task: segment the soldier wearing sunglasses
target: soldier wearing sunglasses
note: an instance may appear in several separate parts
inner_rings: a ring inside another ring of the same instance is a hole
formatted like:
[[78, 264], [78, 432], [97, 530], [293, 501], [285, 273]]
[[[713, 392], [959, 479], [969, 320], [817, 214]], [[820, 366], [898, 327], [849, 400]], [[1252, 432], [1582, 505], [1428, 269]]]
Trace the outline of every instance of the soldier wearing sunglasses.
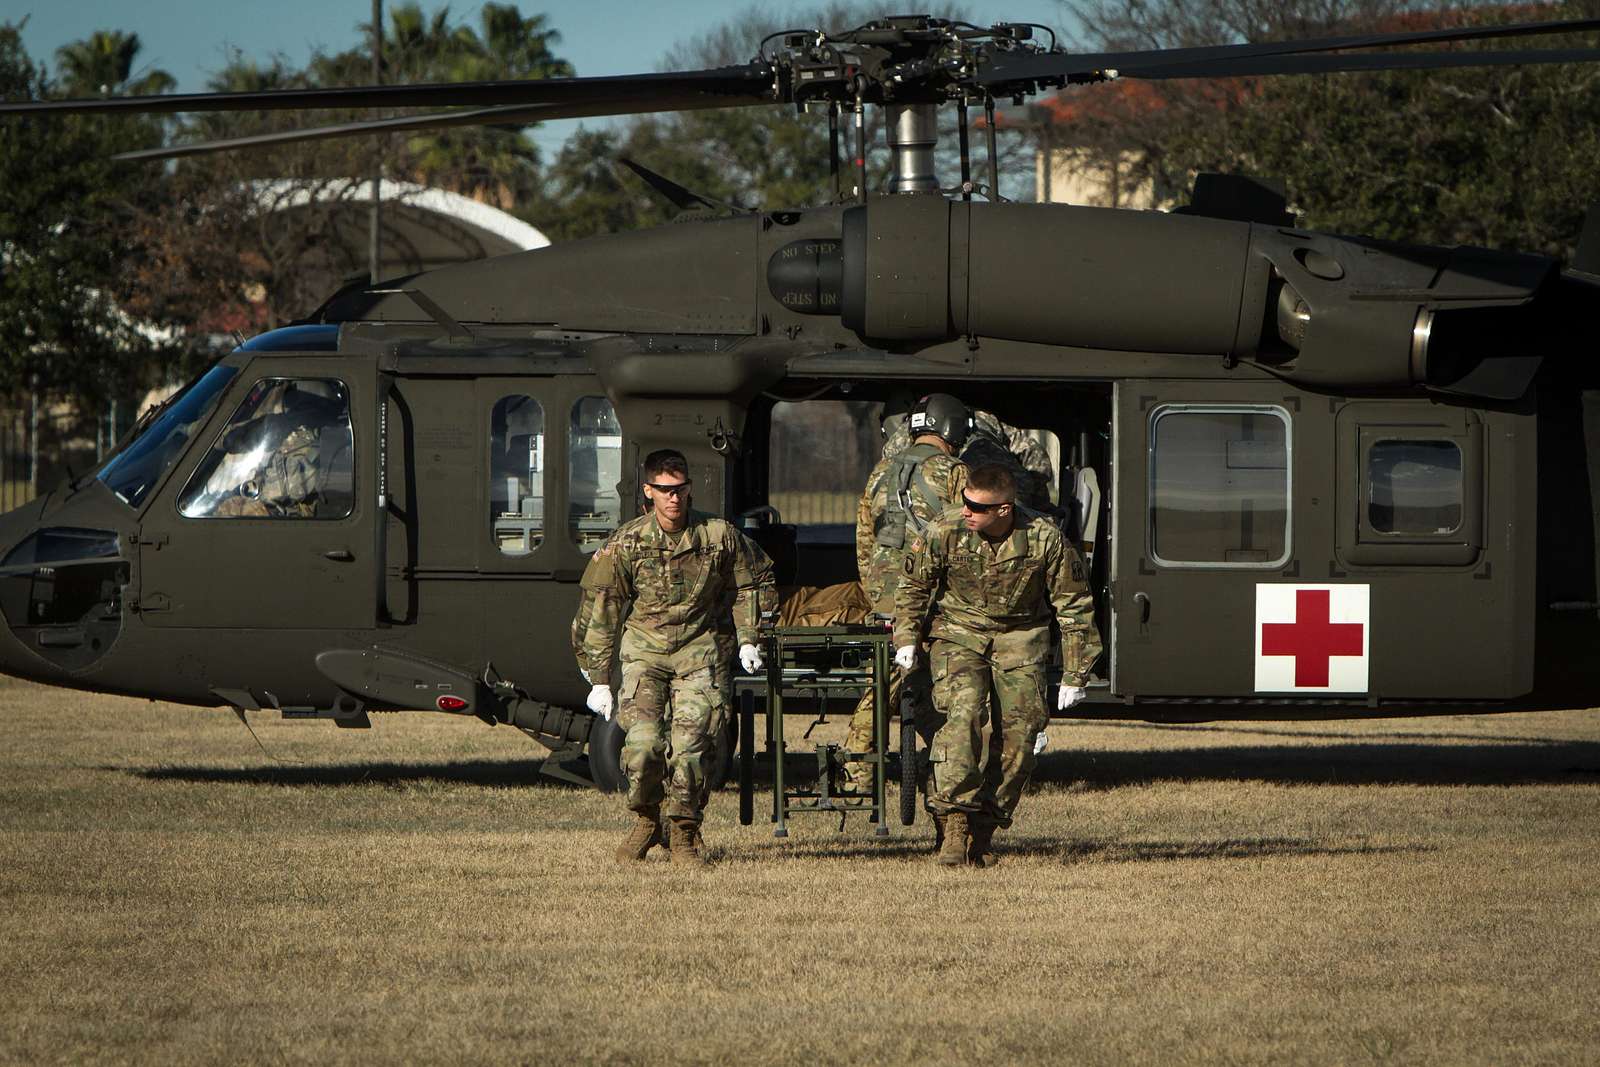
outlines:
[[621, 760], [628, 779], [627, 805], [637, 822], [616, 852], [619, 862], [643, 861], [651, 848], [662, 843], [662, 815], [666, 818], [673, 863], [702, 864], [700, 824], [708, 794], [707, 771], [728, 703], [718, 632], [731, 603], [741, 666], [751, 674], [764, 666], [756, 642], [760, 618], [776, 611], [777, 599], [770, 559], [751, 541], [724, 519], [692, 510], [687, 460], [674, 449], [649, 453], [643, 464], [643, 490], [651, 510], [621, 526], [594, 555], [582, 579], [583, 595], [574, 629], [580, 670], [594, 683], [587, 701], [591, 710], [609, 720], [616, 702], [608, 682], [619, 635], [622, 677], [618, 723], [626, 731]]
[[[995, 829], [1008, 826], [1035, 763], [1036, 741], [1048, 722], [1046, 675], [1053, 617], [1061, 632], [1063, 675], [1056, 706], [1063, 712], [1083, 699], [1089, 672], [1102, 651], [1083, 562], [1056, 526], [1016, 502], [1017, 484], [1009, 469], [983, 464], [970, 470], [960, 512], [946, 512], [911, 544], [896, 594], [895, 659], [901, 670], [913, 670], [924, 624], [928, 622], [935, 703], [946, 718], [931, 745], [933, 776], [928, 803], [942, 834], [938, 864], [995, 866], [992, 838]], [[983, 760], [984, 730], [992, 707], [994, 716], [987, 763]]]

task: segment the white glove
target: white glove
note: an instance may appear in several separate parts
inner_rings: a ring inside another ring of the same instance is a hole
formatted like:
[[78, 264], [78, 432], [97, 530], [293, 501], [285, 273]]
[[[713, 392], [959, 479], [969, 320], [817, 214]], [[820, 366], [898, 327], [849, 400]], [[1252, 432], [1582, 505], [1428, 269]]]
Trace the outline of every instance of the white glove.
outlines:
[[593, 686], [586, 700], [587, 705], [590, 710], [608, 721], [611, 719], [614, 707], [613, 694], [609, 685], [602, 684]]
[[592, 678], [589, 672], [585, 669], [579, 668], [580, 675], [586, 683], [593, 684]]
[[1064, 711], [1083, 701], [1086, 696], [1086, 689], [1082, 687], [1076, 687], [1063, 684], [1059, 688], [1058, 709]]
[[739, 658], [741, 666], [746, 673], [754, 675], [761, 671], [764, 661], [757, 646], [750, 644], [742, 644], [739, 649]]
[[902, 647], [896, 650], [894, 658], [895, 664], [903, 670], [908, 672], [914, 669], [916, 660], [916, 645]]
[[1038, 756], [1047, 746], [1047, 730], [1041, 729], [1037, 735], [1033, 747], [1033, 755]]

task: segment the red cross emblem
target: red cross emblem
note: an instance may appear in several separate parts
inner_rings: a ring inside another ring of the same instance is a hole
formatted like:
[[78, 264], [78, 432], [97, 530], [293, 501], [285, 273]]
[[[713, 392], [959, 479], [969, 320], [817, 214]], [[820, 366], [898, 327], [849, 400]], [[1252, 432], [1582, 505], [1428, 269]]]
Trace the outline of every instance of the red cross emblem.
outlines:
[[1325, 687], [1329, 686], [1330, 656], [1361, 656], [1364, 650], [1363, 625], [1359, 623], [1334, 623], [1330, 621], [1330, 591], [1326, 589], [1298, 589], [1295, 596], [1296, 615], [1293, 623], [1262, 623], [1261, 654], [1265, 656], [1294, 656], [1294, 683], [1296, 687]]

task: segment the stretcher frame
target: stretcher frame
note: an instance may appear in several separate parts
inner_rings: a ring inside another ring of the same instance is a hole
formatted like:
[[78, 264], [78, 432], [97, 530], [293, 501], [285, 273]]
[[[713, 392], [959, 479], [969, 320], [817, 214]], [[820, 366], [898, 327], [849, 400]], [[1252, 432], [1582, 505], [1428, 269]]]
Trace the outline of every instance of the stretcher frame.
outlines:
[[[736, 679], [735, 688], [738, 699], [740, 823], [749, 826], [754, 818], [755, 715], [758, 696], [766, 719], [766, 751], [773, 765], [772, 820], [776, 839], [788, 837], [788, 819], [799, 814], [838, 814], [842, 831], [847, 815], [865, 812], [877, 837], [889, 836], [887, 800], [890, 672], [894, 669], [892, 633], [881, 625], [858, 624], [815, 627], [776, 627], [762, 632], [765, 675]], [[843, 751], [837, 744], [816, 744], [817, 776], [815, 789], [788, 785], [788, 747], [784, 734], [785, 700], [840, 694], [858, 697], [867, 690], [873, 694], [873, 746], [866, 752]], [[916, 764], [914, 724], [904, 717], [911, 709], [908, 702], [902, 709], [902, 825], [912, 825], [915, 813]], [[833, 790], [833, 772], [849, 761], [872, 766], [871, 794]]]

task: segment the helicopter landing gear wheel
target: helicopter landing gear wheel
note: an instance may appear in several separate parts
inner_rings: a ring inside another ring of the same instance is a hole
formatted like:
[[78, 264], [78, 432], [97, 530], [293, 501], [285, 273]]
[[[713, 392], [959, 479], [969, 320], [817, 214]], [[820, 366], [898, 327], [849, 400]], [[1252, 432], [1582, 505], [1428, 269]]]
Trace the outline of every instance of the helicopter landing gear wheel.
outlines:
[[621, 763], [621, 752], [625, 733], [614, 719], [608, 720], [596, 716], [588, 741], [588, 760], [590, 776], [599, 790], [606, 793], [622, 792], [627, 786]]
[[[588, 759], [590, 776], [599, 790], [606, 793], [617, 793], [627, 790], [626, 778], [621, 765], [621, 754], [625, 733], [614, 718], [608, 721], [597, 716], [588, 741]], [[707, 771], [709, 790], [718, 790], [729, 778], [732, 772], [735, 725], [731, 720], [721, 731], [713, 750], [714, 754]]]

